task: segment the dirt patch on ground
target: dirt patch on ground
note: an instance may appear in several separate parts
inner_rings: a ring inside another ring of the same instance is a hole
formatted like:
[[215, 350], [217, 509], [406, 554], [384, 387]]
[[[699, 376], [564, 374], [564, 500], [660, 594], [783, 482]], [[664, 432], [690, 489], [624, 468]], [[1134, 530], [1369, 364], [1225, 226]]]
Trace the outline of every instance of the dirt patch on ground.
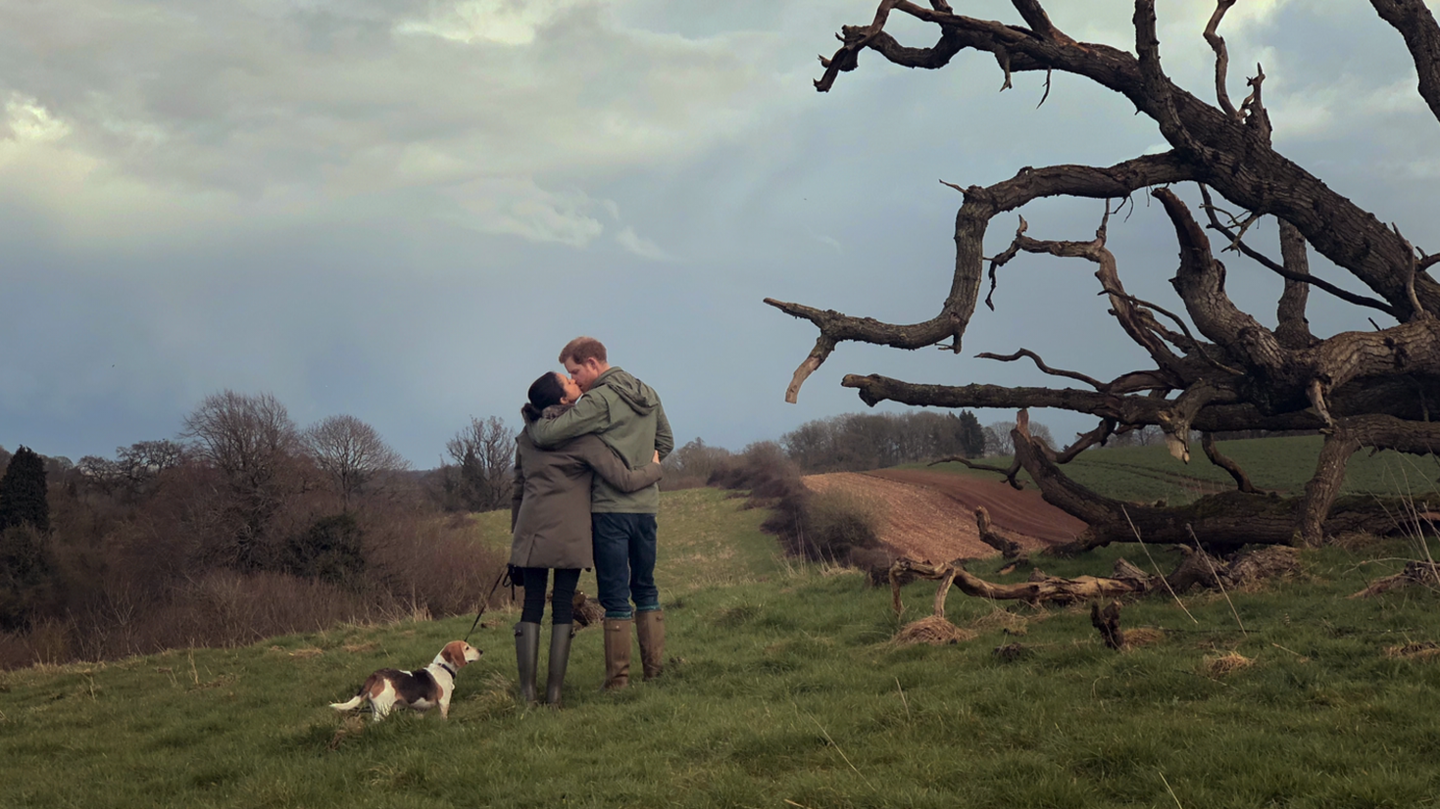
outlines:
[[807, 476], [803, 481], [814, 491], [839, 491], [883, 504], [884, 515], [879, 531], [881, 540], [897, 552], [916, 559], [942, 563], [959, 557], [976, 558], [994, 555], [999, 552], [980, 541], [973, 513], [975, 506], [985, 506], [998, 533], [1030, 551], [1070, 541], [1086, 527], [1084, 523], [1043, 501], [1036, 491], [1017, 491], [1002, 483], [927, 470], [880, 470], [866, 473], [836, 473]]

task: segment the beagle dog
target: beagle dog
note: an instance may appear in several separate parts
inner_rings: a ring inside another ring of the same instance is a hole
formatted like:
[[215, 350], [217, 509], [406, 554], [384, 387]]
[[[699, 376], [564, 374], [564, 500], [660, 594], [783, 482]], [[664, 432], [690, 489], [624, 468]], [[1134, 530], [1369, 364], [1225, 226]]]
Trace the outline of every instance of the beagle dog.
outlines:
[[358, 708], [368, 701], [371, 705], [375, 722], [384, 718], [397, 703], [422, 712], [438, 704], [442, 718], [448, 718], [448, 709], [458, 671], [468, 663], [477, 661], [483, 652], [458, 639], [445, 645], [429, 666], [412, 672], [393, 669], [381, 669], [370, 675], [353, 699], [343, 703], [334, 703], [329, 706], [339, 711], [348, 711]]

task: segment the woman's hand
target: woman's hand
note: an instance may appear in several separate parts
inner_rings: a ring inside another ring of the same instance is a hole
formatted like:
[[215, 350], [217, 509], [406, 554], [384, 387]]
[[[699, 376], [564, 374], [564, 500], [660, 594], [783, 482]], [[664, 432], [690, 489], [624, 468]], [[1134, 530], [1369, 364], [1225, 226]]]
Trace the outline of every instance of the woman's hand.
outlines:
[[652, 463], [660, 463], [660, 457], [657, 449], [652, 459]]

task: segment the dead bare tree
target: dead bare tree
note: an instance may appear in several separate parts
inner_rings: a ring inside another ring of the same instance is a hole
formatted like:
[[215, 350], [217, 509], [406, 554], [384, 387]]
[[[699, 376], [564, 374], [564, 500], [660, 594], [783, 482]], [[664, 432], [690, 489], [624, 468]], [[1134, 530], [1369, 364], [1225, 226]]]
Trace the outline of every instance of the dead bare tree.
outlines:
[[[1228, 52], [1219, 28], [1234, 0], [1219, 0], [1204, 34], [1215, 54], [1214, 105], [1174, 84], [1161, 66], [1154, 0], [1134, 0], [1134, 53], [1069, 37], [1051, 22], [1039, 0], [1012, 0], [1021, 21], [1010, 23], [962, 16], [943, 1], [880, 0], [873, 22], [844, 28], [816, 86], [823, 93], [868, 50], [901, 67], [940, 69], [965, 49], [993, 53], [1008, 81], [1018, 71], [1070, 72], [1122, 96], [1155, 123], [1171, 149], [1104, 167], [1067, 165], [1022, 168], [1013, 178], [985, 187], [951, 185], [964, 196], [955, 223], [956, 256], [952, 284], [938, 314], [922, 323], [895, 324], [768, 298], [765, 303], [816, 325], [820, 336], [789, 384], [788, 401], [842, 341], [854, 341], [907, 349], [938, 345], [959, 352], [987, 270], [993, 287], [997, 271], [1021, 251], [1095, 263], [1099, 287], [1120, 327], [1154, 363], [1107, 381], [1047, 366], [1034, 352], [982, 356], [1006, 362], [1028, 357], [1044, 373], [1081, 383], [1077, 388], [922, 385], [877, 375], [846, 375], [842, 383], [871, 405], [884, 401], [957, 408], [1059, 408], [1096, 416], [1100, 425], [1063, 451], [1035, 442], [1022, 425], [1013, 435], [1017, 460], [1038, 483], [1046, 499], [1091, 524], [1081, 545], [1131, 540], [1139, 532], [1149, 541], [1186, 541], [1187, 525], [1206, 543], [1315, 543], [1337, 531], [1389, 529], [1392, 520], [1373, 502], [1337, 498], [1348, 458], [1362, 446], [1429, 455], [1440, 442], [1440, 424], [1429, 420], [1430, 405], [1440, 399], [1440, 285], [1426, 271], [1440, 260], [1416, 249], [1403, 235], [1273, 148], [1259, 65], [1241, 104], [1231, 103], [1227, 88]], [[1257, 492], [1236, 471], [1237, 489], [1184, 508], [1124, 508], [1072, 482], [1060, 464], [1116, 432], [1159, 426], [1174, 456], [1189, 461], [1192, 431], [1317, 430], [1326, 435], [1319, 461], [1303, 495], [1288, 500]], [[1183, 316], [1126, 292], [1106, 239], [1112, 202], [1146, 189], [1164, 207], [1180, 248], [1179, 268], [1171, 282], [1183, 305]], [[1007, 249], [987, 259], [982, 244], [992, 218], [1041, 198], [1058, 196], [1105, 200], [1105, 215], [1090, 241], [1047, 241], [1030, 237], [1024, 218]], [[1233, 303], [1225, 288], [1226, 271], [1196, 215], [1168, 186], [1188, 181], [1200, 185], [1205, 221], [1228, 245], [1284, 279], [1276, 329], [1268, 329]], [[1422, 0], [1370, 0], [1377, 13], [1401, 34], [1419, 73], [1419, 93], [1440, 118], [1440, 27]], [[1387, 327], [1320, 338], [1310, 333], [1304, 310], [1312, 287], [1395, 322]], [[906, 47], [885, 30], [888, 17], [896, 12], [936, 26], [939, 36], [930, 47]], [[1309, 273], [1306, 248], [1312, 248], [1358, 280], [1371, 294], [1350, 293]], [[1279, 220], [1279, 260], [1245, 242], [1247, 230], [1263, 215]], [[1222, 217], [1215, 195], [1243, 212]]]
[[446, 451], [455, 464], [442, 466], [446, 508], [474, 511], [487, 511], [508, 507], [512, 499], [513, 476], [516, 432], [507, 428], [499, 417], [491, 416], [483, 421], [472, 416], [469, 425], [446, 443]]
[[375, 429], [354, 416], [339, 415], [328, 417], [306, 429], [302, 435], [302, 440], [321, 471], [328, 475], [341, 495], [344, 507], [348, 512], [354, 499], [382, 472], [408, 469], [409, 465], [399, 453], [386, 444]]
[[185, 419], [180, 437], [188, 442], [188, 449], [196, 459], [220, 472], [226, 486], [214, 492], [211, 504], [195, 504], [195, 512], [212, 511], [219, 517], [206, 521], [218, 535], [207, 543], [213, 561], [242, 570], [271, 569], [277, 564], [278, 546], [284, 540], [274, 521], [289, 500], [307, 487], [303, 465], [299, 462], [301, 446], [299, 433], [285, 406], [270, 393], [247, 395], [228, 390], [208, 396]]

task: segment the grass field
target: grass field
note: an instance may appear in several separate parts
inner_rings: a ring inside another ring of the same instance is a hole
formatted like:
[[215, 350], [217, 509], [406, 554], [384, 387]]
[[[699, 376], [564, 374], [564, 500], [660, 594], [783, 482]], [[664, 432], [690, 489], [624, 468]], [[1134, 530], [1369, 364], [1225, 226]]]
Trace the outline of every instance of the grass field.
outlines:
[[[325, 704], [348, 696], [371, 669], [424, 665], [445, 641], [464, 635], [471, 617], [339, 630], [274, 639], [245, 649], [182, 651], [109, 663], [0, 672], [0, 807], [474, 807], [481, 806], [892, 807], [1358, 807], [1435, 805], [1440, 794], [1440, 658], [1427, 656], [1427, 643], [1440, 640], [1440, 598], [1422, 589], [1362, 601], [1344, 598], [1417, 551], [1402, 542], [1304, 552], [1305, 575], [1269, 592], [1230, 593], [1236, 613], [1218, 594], [1184, 597], [1191, 619], [1170, 597], [1152, 597], [1125, 607], [1124, 625], [1167, 629], [1160, 644], [1116, 654], [1102, 647], [1083, 607], [1039, 610], [950, 595], [947, 617], [978, 635], [957, 645], [897, 647], [888, 591], [868, 589], [860, 575], [787, 563], [757, 527], [764, 515], [721, 492], [701, 489], [665, 494], [661, 513], [662, 570], [673, 663], [663, 679], [615, 694], [597, 693], [601, 667], [599, 631], [587, 628], [576, 638], [565, 711], [519, 708], [513, 700], [513, 613], [491, 613], [473, 640], [487, 654], [462, 673], [449, 721], [401, 713], [382, 723], [340, 718]], [[1145, 568], [1152, 563], [1138, 547], [1043, 563], [1052, 575], [1103, 574], [1121, 552]], [[906, 588], [907, 621], [924, 616], [935, 588], [921, 581]], [[480, 542], [504, 542], [503, 515], [477, 517]], [[1233, 652], [1251, 662], [1225, 675], [1214, 670], [1212, 660]], [[1018, 641], [1029, 654], [1005, 663], [992, 650]], [[1167, 552], [1152, 549], [1160, 568], [1174, 564]]]
[[[1198, 446], [1192, 447], [1192, 458], [1188, 465], [1173, 458], [1163, 446], [1102, 448], [1084, 452], [1063, 468], [1068, 476], [1094, 491], [1113, 498], [1145, 502], [1163, 500], [1172, 505], [1188, 503], [1201, 496], [1235, 487], [1227, 472], [1211, 464]], [[1256, 487], [1289, 495], [1299, 495], [1315, 468], [1322, 441], [1318, 435], [1216, 442], [1220, 451], [1240, 464]], [[1371, 454], [1367, 451], [1355, 454], [1348, 465], [1344, 492], [1355, 494], [1401, 494], [1422, 500], [1429, 496], [1440, 506], [1437, 481], [1440, 477], [1440, 465], [1434, 457], [1421, 458], [1390, 451]], [[958, 463], [935, 465], [936, 470], [1000, 479], [997, 474], [972, 470]], [[992, 465], [1007, 467], [1012, 458], [1002, 457], [985, 460]], [[917, 463], [913, 468], [927, 468]]]

